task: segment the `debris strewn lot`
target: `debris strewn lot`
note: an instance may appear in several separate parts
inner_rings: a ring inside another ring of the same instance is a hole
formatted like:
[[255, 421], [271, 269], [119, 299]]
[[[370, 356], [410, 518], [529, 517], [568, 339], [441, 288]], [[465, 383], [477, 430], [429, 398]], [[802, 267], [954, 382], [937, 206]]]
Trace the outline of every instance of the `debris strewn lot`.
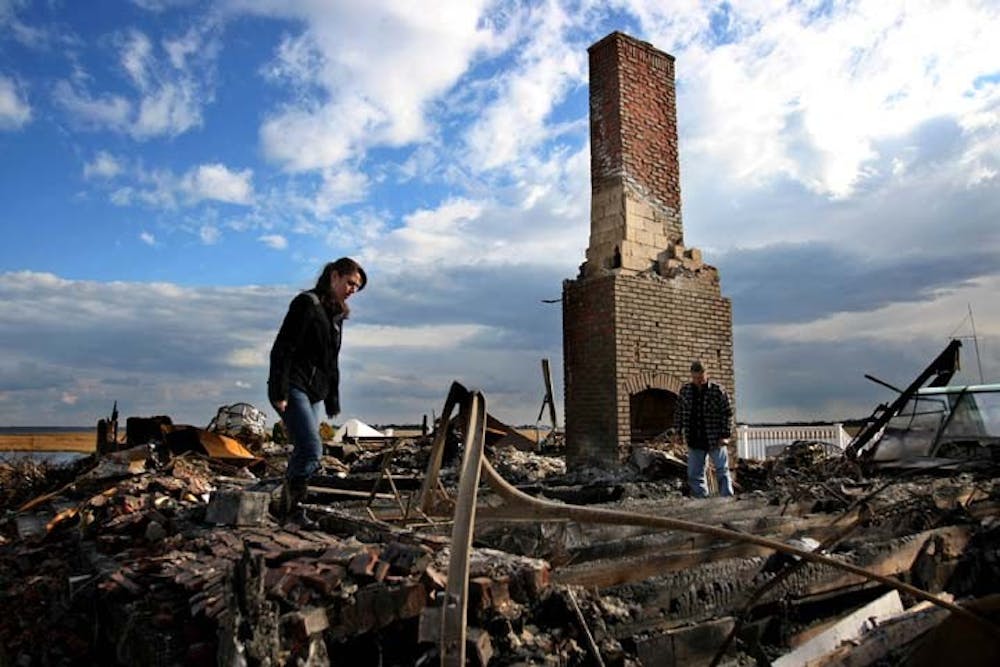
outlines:
[[[1000, 489], [994, 468], [973, 471], [880, 473], [803, 443], [767, 463], [739, 462], [736, 499], [691, 500], [684, 495], [684, 451], [654, 442], [636, 448], [629, 464], [617, 470], [568, 471], [558, 449], [504, 438], [487, 438], [486, 459], [525, 493], [549, 502], [692, 522], [822, 555], [910, 589], [781, 552], [750, 541], [648, 526], [512, 516], [493, 487], [481, 487], [469, 564], [464, 654], [470, 664], [629, 665], [754, 664], [928, 664], [941, 655], [962, 656], [962, 664], [998, 664], [996, 627], [1000, 578]], [[462, 445], [442, 464], [436, 512], [419, 511], [416, 501], [431, 457], [432, 438], [385, 438], [357, 444], [332, 442], [306, 504], [317, 528], [278, 523], [268, 509], [281, 481], [285, 450], [270, 442], [253, 442], [253, 458], [238, 459], [226, 448], [176, 451], [154, 441], [84, 460], [70, 470], [21, 461], [0, 465], [0, 665], [122, 664], [379, 665], [438, 664], [451, 554]]]

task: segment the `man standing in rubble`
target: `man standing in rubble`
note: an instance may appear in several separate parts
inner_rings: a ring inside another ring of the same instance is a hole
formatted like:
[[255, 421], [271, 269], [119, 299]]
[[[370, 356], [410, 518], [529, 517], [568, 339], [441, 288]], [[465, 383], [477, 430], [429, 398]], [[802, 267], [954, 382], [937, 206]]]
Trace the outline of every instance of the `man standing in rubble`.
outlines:
[[322, 409], [330, 419], [340, 413], [338, 361], [343, 323], [350, 313], [347, 303], [348, 298], [365, 287], [367, 280], [364, 270], [352, 259], [345, 257], [325, 265], [313, 289], [302, 292], [293, 299], [272, 347], [268, 385], [268, 398], [284, 423], [293, 444], [293, 450], [289, 458], [279, 511], [283, 518], [307, 519], [298, 511], [300, 503], [306, 498], [308, 479], [319, 469], [322, 452], [322, 443], [319, 433], [319, 414]]
[[699, 360], [694, 360], [690, 366], [691, 382], [684, 384], [680, 390], [674, 413], [675, 438], [684, 438], [688, 448], [688, 479], [691, 495], [697, 498], [708, 497], [705, 474], [706, 457], [710, 458], [715, 469], [720, 495], [726, 497], [733, 496], [733, 487], [729, 467], [728, 445], [731, 437], [732, 410], [730, 400], [724, 389], [717, 383], [709, 380], [705, 368]]

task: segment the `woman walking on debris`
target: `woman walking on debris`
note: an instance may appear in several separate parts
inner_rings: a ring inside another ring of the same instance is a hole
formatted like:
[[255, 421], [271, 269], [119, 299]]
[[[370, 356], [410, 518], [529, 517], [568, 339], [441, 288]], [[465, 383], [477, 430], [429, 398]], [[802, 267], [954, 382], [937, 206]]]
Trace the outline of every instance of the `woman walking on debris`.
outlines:
[[367, 276], [361, 266], [351, 258], [344, 257], [325, 265], [313, 289], [302, 292], [293, 299], [271, 349], [268, 385], [268, 398], [284, 423], [293, 445], [293, 450], [288, 462], [285, 484], [282, 491], [280, 512], [286, 518], [292, 516], [306, 496], [308, 480], [320, 466], [322, 444], [319, 433], [319, 409], [322, 404], [329, 419], [340, 413], [338, 360], [343, 322], [350, 315], [346, 300], [366, 286]]

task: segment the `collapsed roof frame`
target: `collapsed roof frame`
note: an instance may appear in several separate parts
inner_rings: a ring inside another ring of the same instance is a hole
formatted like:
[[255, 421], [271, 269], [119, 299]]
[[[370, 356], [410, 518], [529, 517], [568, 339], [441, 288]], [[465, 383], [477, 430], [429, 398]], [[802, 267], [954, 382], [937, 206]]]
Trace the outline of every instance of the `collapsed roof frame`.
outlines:
[[[427, 472], [416, 505], [424, 515], [440, 515], [453, 509], [453, 523], [446, 590], [440, 606], [438, 643], [441, 667], [464, 667], [466, 663], [466, 626], [470, 561], [480, 479], [484, 480], [503, 501], [502, 506], [490, 508], [490, 517], [535, 521], [544, 519], [571, 520], [586, 523], [639, 526], [696, 533], [734, 542], [755, 544], [808, 561], [833, 567], [885, 585], [975, 621], [974, 626], [984, 632], [995, 633], [1000, 627], [976, 612], [906, 583], [819, 553], [760, 536], [680, 519], [631, 512], [558, 503], [529, 496], [511, 485], [499, 475], [484, 455], [487, 425], [491, 417], [486, 411], [485, 397], [479, 390], [469, 390], [457, 382], [453, 382], [446, 399], [432, 446]], [[464, 444], [457, 498], [439, 498], [438, 482], [448, 427], [457, 406]], [[442, 499], [448, 509], [440, 510]]]

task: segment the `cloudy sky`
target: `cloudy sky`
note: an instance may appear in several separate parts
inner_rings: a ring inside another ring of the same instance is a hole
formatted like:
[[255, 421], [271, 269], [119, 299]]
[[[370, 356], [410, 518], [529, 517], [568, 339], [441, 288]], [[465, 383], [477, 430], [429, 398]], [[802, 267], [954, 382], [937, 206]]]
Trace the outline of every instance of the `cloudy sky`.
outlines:
[[[369, 270], [370, 286], [355, 299], [342, 353], [344, 414], [375, 422], [414, 422], [441, 405], [452, 378], [484, 389], [492, 412], [512, 422], [533, 423], [542, 401], [539, 359], [552, 359], [557, 393], [562, 393], [561, 310], [551, 303], [583, 259], [589, 228], [589, 168], [586, 47], [613, 30], [623, 30], [676, 56], [685, 239], [717, 266], [734, 308], [739, 419], [749, 422], [860, 417], [892, 395], [863, 379], [864, 372], [904, 385], [947, 343], [949, 335], [971, 336], [973, 312], [984, 376], [1000, 379], [1000, 2], [986, 2], [617, 0], [609, 2], [218, 0], [0, 0], [0, 425], [92, 425], [118, 401], [123, 416], [169, 414], [177, 421], [205, 425], [220, 405], [244, 400], [265, 408], [266, 355], [291, 296], [312, 284], [322, 263], [342, 255], [357, 256]], [[979, 382], [975, 347], [968, 339], [960, 380]]]

